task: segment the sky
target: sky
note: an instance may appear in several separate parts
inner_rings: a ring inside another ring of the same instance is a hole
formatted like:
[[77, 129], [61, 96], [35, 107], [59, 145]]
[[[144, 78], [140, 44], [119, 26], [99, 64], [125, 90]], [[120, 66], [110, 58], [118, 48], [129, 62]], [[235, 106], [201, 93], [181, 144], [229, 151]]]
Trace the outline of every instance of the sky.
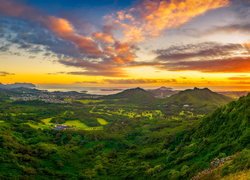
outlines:
[[250, 0], [244, 0], [112, 0], [91, 1], [86, 0], [0, 0], [0, 82], [5, 84], [19, 82], [33, 83], [40, 86], [53, 87], [71, 86], [88, 87], [150, 87], [165, 86], [177, 88], [186, 87], [207, 87], [217, 90], [250, 90]]

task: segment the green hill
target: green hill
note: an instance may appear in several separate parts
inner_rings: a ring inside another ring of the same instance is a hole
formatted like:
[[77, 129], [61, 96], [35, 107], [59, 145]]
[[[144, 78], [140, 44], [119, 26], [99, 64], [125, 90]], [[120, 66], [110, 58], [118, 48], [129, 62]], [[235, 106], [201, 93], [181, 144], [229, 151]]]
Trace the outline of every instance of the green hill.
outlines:
[[[237, 156], [229, 164], [224, 167], [221, 175], [226, 175], [240, 171], [250, 169], [250, 150], [249, 152], [250, 145], [249, 141], [250, 137], [250, 93], [248, 96], [240, 98], [237, 102], [232, 102], [226, 106], [220, 108], [210, 115], [203, 119], [203, 120], [198, 127], [192, 130], [192, 132], [182, 135], [182, 137], [177, 138], [173, 141], [168, 149], [174, 149], [168, 156], [168, 161], [167, 163], [169, 167], [174, 167], [175, 175], [183, 178], [194, 175], [194, 173], [202, 169], [209, 168], [211, 161], [215, 158], [224, 158], [232, 155]], [[181, 175], [179, 172], [183, 166], [189, 166], [187, 175]]]
[[194, 88], [195, 89], [190, 89], [182, 91], [167, 98], [163, 100], [163, 104], [165, 105], [167, 110], [169, 110], [169, 112], [178, 112], [183, 110], [194, 111], [194, 112], [207, 113], [212, 111], [219, 107], [228, 103], [233, 100], [231, 98], [214, 92], [210, 90], [207, 88], [202, 89]]
[[150, 105], [156, 101], [156, 98], [149, 92], [143, 89], [138, 87], [139, 88], [128, 89], [116, 94], [112, 95], [105, 96], [104, 99], [116, 99], [121, 101], [119, 102], [124, 102], [129, 103], [143, 105]]
[[211, 152], [214, 151], [214, 152], [222, 150], [229, 153], [234, 152], [239, 150], [243, 147], [249, 146], [250, 134], [250, 93], [247, 97], [242, 97], [237, 101], [232, 102], [226, 106], [216, 110], [215, 112], [203, 120], [203, 121], [198, 128], [193, 137], [198, 138], [202, 137], [203, 138], [208, 138], [209, 141], [218, 144], [222, 144], [222, 147], [215, 148], [216, 146], [211, 146]]

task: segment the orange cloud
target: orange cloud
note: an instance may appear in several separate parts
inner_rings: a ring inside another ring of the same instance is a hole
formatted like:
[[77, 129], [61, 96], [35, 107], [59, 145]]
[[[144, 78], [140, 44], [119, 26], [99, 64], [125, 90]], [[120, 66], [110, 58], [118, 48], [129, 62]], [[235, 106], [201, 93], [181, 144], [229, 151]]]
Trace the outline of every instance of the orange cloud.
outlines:
[[98, 46], [98, 44], [93, 41], [91, 37], [87, 37], [77, 34], [72, 24], [67, 20], [62, 18], [58, 18], [53, 16], [49, 16], [45, 15], [38, 11], [30, 7], [20, 4], [15, 1], [11, 0], [7, 1], [3, 0], [0, 0], [1, 5], [0, 8], [0, 13], [10, 16], [24, 18], [29, 20], [36, 21], [44, 25], [53, 32], [59, 37], [72, 42], [73, 43], [83, 52], [89, 55], [96, 56], [102, 54]]
[[249, 73], [250, 71], [250, 59], [248, 58], [232, 58], [230, 59], [220, 59], [216, 60], [198, 61], [187, 61], [183, 62], [169, 63], [165, 64], [165, 68], [171, 71], [181, 71], [185, 70], [194, 71], [206, 72], [215, 73]]
[[248, 76], [240, 76], [236, 77], [232, 77], [228, 78], [229, 80], [240, 81], [250, 81], [250, 77]]
[[189, 20], [210, 10], [222, 7], [228, 4], [229, 0], [207, 0], [203, 1], [197, 0], [189, 0], [181, 1], [177, 0], [173, 0], [169, 3], [168, 1], [162, 1], [159, 3], [152, 1], [146, 1], [145, 4], [146, 8], [142, 9], [145, 10], [142, 14], [143, 19], [145, 19], [146, 23], [146, 27], [147, 31], [151, 33], [153, 35], [157, 36], [164, 30], [168, 28], [172, 28], [177, 27], [189, 21]]
[[243, 48], [244, 46], [250, 53], [250, 43], [246, 43], [242, 44]]
[[111, 84], [156, 84], [171, 83], [175, 83], [178, 81], [175, 79], [104, 79], [104, 82]]
[[136, 56], [135, 57], [135, 52], [134, 52], [135, 50], [130, 44], [126, 43], [116, 43], [114, 47], [115, 47], [114, 49], [116, 53], [117, 54], [113, 57], [114, 61], [121, 64], [122, 63], [130, 62], [133, 61]]
[[54, 16], [50, 16], [45, 19], [44, 24], [52, 31], [60, 37], [64, 39], [72, 42], [84, 53], [89, 54], [87, 55], [98, 56], [102, 54], [102, 53], [98, 46], [98, 44], [94, 42], [94, 40], [90, 37], [83, 36], [76, 33], [73, 26], [71, 24], [68, 20], [62, 18], [52, 17]]
[[165, 1], [161, 0], [155, 1], [149, 0], [145, 0], [140, 4], [136, 7], [130, 9], [126, 11], [121, 11], [117, 12], [114, 16], [107, 16], [106, 18], [110, 24], [114, 24], [118, 26], [123, 29], [124, 41], [133, 42], [140, 42], [144, 40], [148, 37], [152, 37], [159, 36], [164, 30], [178, 27], [189, 21], [193, 18], [202, 14], [210, 10], [218, 8], [223, 7], [229, 4], [229, 0], [207, 0], [203, 1], [199, 0], [175, 0]]
[[[99, 60], [97, 61], [92, 61], [87, 64], [86, 62], [82, 63], [86, 59], [71, 63], [67, 62], [63, 64], [85, 68], [85, 70], [90, 67], [93, 73], [89, 71], [84, 73], [94, 74], [98, 74], [102, 72], [105, 74], [111, 74], [107, 71], [111, 71], [118, 74], [121, 74], [121, 67], [135, 60], [137, 48], [134, 46], [139, 42], [143, 42], [149, 37], [159, 36], [164, 30], [178, 27], [189, 21], [193, 18], [202, 14], [210, 10], [226, 6], [229, 2], [229, 0], [207, 0], [203, 1], [199, 0], [171, 0], [167, 1], [161, 0], [154, 1], [150, 0], [145, 0], [143, 1], [135, 7], [127, 10], [117, 12], [115, 15], [106, 17], [105, 27], [104, 25], [103, 31], [94, 33], [88, 36], [79, 34], [71, 22], [66, 19], [46, 15], [33, 8], [21, 4], [14, 0], [0, 0], [0, 13], [6, 15], [25, 19], [38, 22], [47, 28], [60, 38], [70, 42], [75, 45], [84, 56]], [[120, 34], [116, 38], [114, 34]]]
[[97, 32], [98, 33], [93, 33], [93, 36], [95, 39], [104, 43], [110, 43], [111, 44], [115, 42], [115, 40], [113, 36], [107, 33]]
[[110, 30], [106, 32], [98, 32], [94, 33], [90, 36], [84, 36], [77, 33], [74, 27], [67, 19], [44, 15], [44, 14], [30, 7], [20, 4], [15, 1], [11, 0], [6, 2], [5, 0], [0, 0], [1, 5], [0, 9], [0, 13], [10, 16], [23, 18], [41, 23], [54, 33], [59, 37], [63, 39], [73, 43], [80, 51], [80, 52], [93, 58], [97, 58], [106, 59], [112, 60], [114, 63], [123, 64], [127, 62], [133, 61], [135, 57], [134, 47], [127, 43], [121, 43], [116, 40], [113, 36]]
[[56, 33], [61, 35], [62, 36], [66, 36], [68, 34], [74, 33], [74, 29], [70, 22], [65, 19], [61, 18], [56, 18], [58, 17], [49, 16], [51, 17], [48, 17], [44, 23], [52, 30]]

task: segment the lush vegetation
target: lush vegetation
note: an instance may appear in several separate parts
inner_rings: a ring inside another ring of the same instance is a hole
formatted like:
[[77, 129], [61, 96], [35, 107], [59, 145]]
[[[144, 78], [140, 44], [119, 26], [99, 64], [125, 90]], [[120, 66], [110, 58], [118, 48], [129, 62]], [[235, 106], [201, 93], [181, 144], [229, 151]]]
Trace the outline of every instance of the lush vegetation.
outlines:
[[[0, 179], [4, 178], [67, 179], [143, 179], [147, 178], [162, 179], [189, 179], [206, 169], [211, 169], [201, 177], [217, 177], [222, 178], [244, 176], [249, 173], [250, 163], [249, 141], [250, 137], [249, 121], [250, 117], [250, 95], [243, 97], [236, 101], [221, 107], [211, 114], [205, 114], [203, 110], [199, 111], [200, 103], [193, 102], [193, 110], [182, 106], [168, 114], [166, 103], [171, 101], [164, 99], [159, 101], [143, 90], [137, 89], [116, 95], [94, 100], [88, 99], [70, 99], [71, 103], [61, 104], [47, 103], [39, 101], [13, 101], [3, 95], [0, 101]], [[224, 103], [230, 100], [220, 96], [221, 100], [213, 100], [216, 95], [208, 98], [203, 104]], [[221, 166], [211, 167], [210, 163], [216, 158], [221, 159], [225, 158]], [[174, 95], [176, 99], [183, 99], [178, 96]], [[206, 97], [200, 96], [200, 101]]]
[[167, 112], [170, 114], [173, 112], [179, 112], [181, 108], [182, 109], [187, 109], [191, 110], [196, 113], [200, 113], [202, 114], [213, 111], [213, 110], [232, 101], [232, 98], [213, 92], [207, 88], [202, 89], [194, 88], [195, 89], [190, 89], [183, 91], [182, 91], [177, 94], [175, 94], [170, 97], [166, 98], [163, 100], [163, 104], [165, 104], [167, 108]]

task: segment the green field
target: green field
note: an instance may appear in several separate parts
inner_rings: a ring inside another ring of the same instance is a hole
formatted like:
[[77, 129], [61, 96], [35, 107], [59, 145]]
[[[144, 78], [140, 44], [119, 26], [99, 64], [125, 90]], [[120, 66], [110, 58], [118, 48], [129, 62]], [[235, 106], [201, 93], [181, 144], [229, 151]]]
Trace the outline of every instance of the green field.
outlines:
[[108, 123], [105, 119], [99, 118], [97, 118], [97, 120], [100, 124], [101, 125], [107, 125]]
[[77, 100], [77, 102], [79, 102], [83, 104], [96, 104], [101, 103], [104, 101], [102, 100], [97, 100], [89, 99], [85, 99], [83, 100]]
[[45, 125], [41, 123], [27, 122], [29, 123], [24, 123], [35, 129], [48, 129], [51, 128], [47, 125]]
[[70, 120], [62, 124], [72, 127], [76, 127], [74, 128], [85, 130], [87, 127], [88, 129], [88, 126], [78, 120]]
[[43, 119], [42, 122], [46, 125], [51, 125], [51, 122], [50, 122], [52, 118], [45, 118], [47, 119]]
[[78, 130], [92, 131], [93, 129], [93, 131], [96, 130], [102, 130], [103, 128], [102, 126], [94, 127], [90, 127], [85, 124], [84, 123], [79, 121], [80, 120], [71, 120], [64, 123], [64, 125], [66, 125], [70, 127], [75, 128]]

